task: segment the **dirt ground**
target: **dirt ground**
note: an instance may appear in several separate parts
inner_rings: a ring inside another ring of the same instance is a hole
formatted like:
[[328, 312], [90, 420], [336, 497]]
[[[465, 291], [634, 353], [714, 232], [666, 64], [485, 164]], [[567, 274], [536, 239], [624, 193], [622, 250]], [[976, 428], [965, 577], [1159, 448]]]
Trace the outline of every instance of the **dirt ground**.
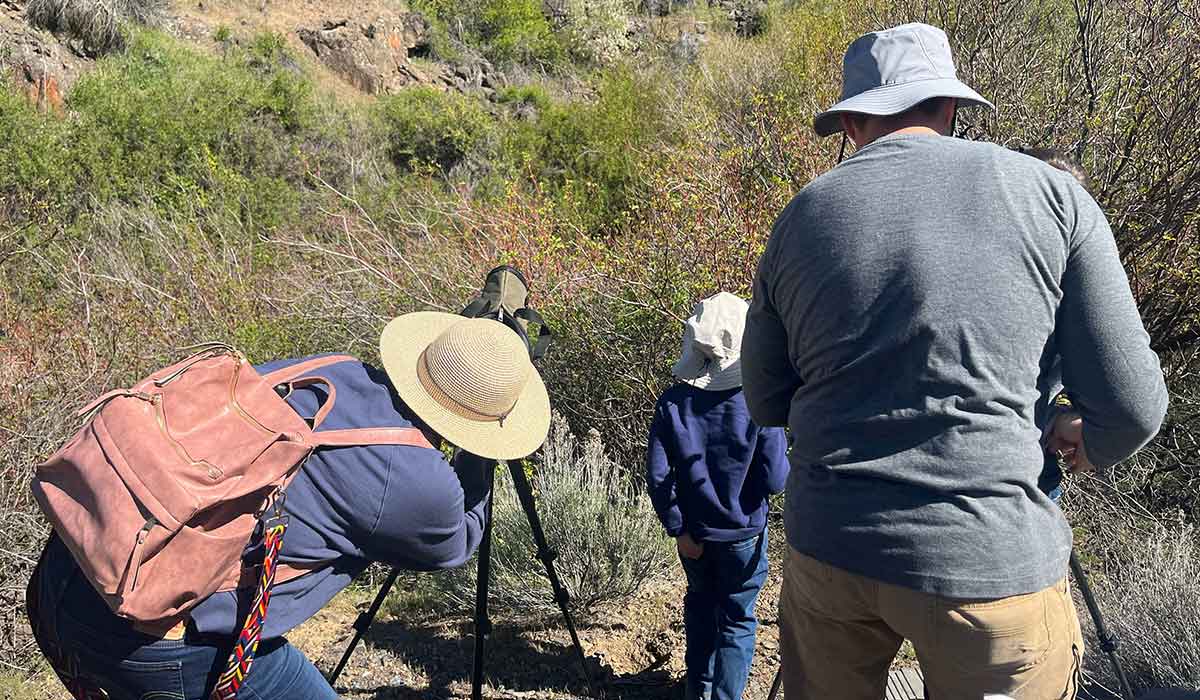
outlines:
[[[684, 584], [681, 571], [677, 580], [656, 583], [622, 606], [609, 608], [576, 622], [589, 670], [608, 698], [664, 699], [678, 697], [684, 669], [684, 638], [681, 603]], [[359, 700], [422, 699], [470, 697], [473, 628], [471, 616], [409, 616], [404, 619], [379, 617], [338, 681], [337, 690], [345, 698]], [[494, 631], [487, 645], [485, 698], [562, 698], [587, 695], [587, 689], [561, 616], [531, 623], [494, 609]], [[766, 698], [779, 661], [777, 613], [780, 582], [779, 551], [782, 538], [771, 535], [772, 570], [759, 598], [757, 646], [746, 698]], [[350, 638], [350, 627], [360, 607], [365, 609], [368, 600], [356, 605], [343, 597], [289, 636], [292, 642], [306, 651], [322, 670], [333, 669]]]
[[[347, 700], [434, 700], [469, 697], [473, 648], [473, 618], [469, 615], [444, 616], [433, 613], [386, 614], [382, 611], [337, 683], [336, 690]], [[575, 620], [590, 672], [608, 700], [672, 700], [681, 696], [684, 667], [684, 636], [682, 616], [683, 575], [680, 570], [675, 578], [648, 586], [634, 599]], [[555, 700], [589, 695], [561, 616], [533, 621], [499, 610], [492, 610], [494, 630], [488, 642], [484, 696], [490, 698], [544, 698]], [[333, 669], [352, 635], [352, 623], [373, 597], [369, 592], [346, 592], [287, 637], [310, 656], [324, 673]], [[779, 662], [777, 609], [781, 581], [782, 525], [770, 531], [771, 570], [757, 605], [759, 623], [756, 651], [745, 699], [766, 699]], [[55, 681], [45, 676], [14, 695], [22, 700], [52, 700], [67, 697]], [[912, 663], [903, 651], [897, 665]], [[0, 696], [7, 697], [4, 686], [0, 683]]]

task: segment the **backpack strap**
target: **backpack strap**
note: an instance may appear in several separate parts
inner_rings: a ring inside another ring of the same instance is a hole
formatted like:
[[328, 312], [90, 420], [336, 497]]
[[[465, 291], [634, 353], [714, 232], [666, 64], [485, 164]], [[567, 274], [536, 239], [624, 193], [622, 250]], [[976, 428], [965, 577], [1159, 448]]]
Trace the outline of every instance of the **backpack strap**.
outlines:
[[210, 695], [210, 700], [236, 700], [238, 691], [248, 675], [257, 652], [270, 600], [272, 586], [275, 580], [278, 556], [288, 522], [286, 516], [279, 515], [279, 507], [276, 501], [276, 516], [265, 528], [263, 541], [264, 557], [260, 570], [256, 592], [245, 620], [237, 637], [224, 671], [219, 677]]
[[315, 447], [330, 447], [376, 445], [403, 445], [427, 448], [434, 448], [418, 428], [361, 428], [357, 429], [330, 430], [314, 432], [310, 439]]
[[357, 359], [349, 355], [342, 354], [319, 357], [275, 370], [263, 376], [264, 380], [273, 385], [286, 382], [303, 376], [307, 373], [333, 364], [348, 361], [357, 361]]
[[312, 419], [312, 430], [316, 430], [332, 410], [336, 400], [336, 387], [328, 378], [317, 376], [306, 376], [286, 382], [292, 389], [303, 388], [319, 384], [327, 387], [327, 397]]

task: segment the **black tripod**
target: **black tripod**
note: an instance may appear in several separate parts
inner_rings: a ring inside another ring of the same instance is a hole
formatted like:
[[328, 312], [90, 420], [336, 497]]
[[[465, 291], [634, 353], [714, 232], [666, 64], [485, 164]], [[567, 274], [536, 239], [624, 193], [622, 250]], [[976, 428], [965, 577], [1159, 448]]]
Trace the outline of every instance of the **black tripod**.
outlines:
[[[562, 613], [577, 658], [592, 697], [601, 698], [587, 668], [586, 659], [569, 608], [570, 595], [560, 581], [553, 564], [558, 555], [547, 543], [529, 482], [519, 461], [507, 462], [518, 497], [530, 526], [537, 551], [537, 558], [543, 562], [557, 604]], [[486, 637], [491, 633], [492, 627], [488, 614], [488, 591], [490, 580], [490, 563], [494, 498], [487, 503], [487, 522], [479, 550], [476, 597], [474, 657], [472, 667], [472, 700], [482, 699]], [[370, 626], [398, 576], [398, 571], [393, 568], [370, 607], [358, 616], [353, 626], [356, 633], [329, 679], [331, 685], [335, 683], [355, 648]], [[495, 470], [493, 461], [488, 468], [490, 494], [494, 485]]]

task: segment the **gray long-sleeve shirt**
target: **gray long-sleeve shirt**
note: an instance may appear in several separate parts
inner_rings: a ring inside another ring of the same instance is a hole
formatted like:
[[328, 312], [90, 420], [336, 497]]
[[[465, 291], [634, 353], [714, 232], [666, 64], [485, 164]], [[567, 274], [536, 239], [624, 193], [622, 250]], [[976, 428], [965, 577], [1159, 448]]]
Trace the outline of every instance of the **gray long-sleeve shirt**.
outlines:
[[1103, 469], [1127, 458], [1157, 433], [1168, 397], [1157, 357], [1151, 351], [1107, 222], [1100, 208], [1072, 177], [1034, 159], [993, 145], [935, 136], [894, 134], [877, 140], [803, 189], [780, 215], [759, 266], [742, 349], [745, 395], [752, 417], [762, 426], [790, 424], [792, 447], [786, 514], [788, 540], [794, 548], [837, 567], [897, 585], [955, 598], [998, 598], [1042, 589], [1064, 576], [1072, 538], [1061, 511], [1036, 488], [1043, 457], [1033, 413], [1040, 396], [1051, 393], [1055, 360], [1084, 420], [1084, 440], [1091, 461]]

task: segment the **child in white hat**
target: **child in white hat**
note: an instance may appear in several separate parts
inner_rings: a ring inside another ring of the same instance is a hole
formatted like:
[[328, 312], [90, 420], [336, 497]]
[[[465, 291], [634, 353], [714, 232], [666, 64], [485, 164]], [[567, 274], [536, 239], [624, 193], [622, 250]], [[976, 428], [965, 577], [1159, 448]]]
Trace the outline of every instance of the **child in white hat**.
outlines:
[[768, 568], [766, 543], [767, 497], [783, 490], [788, 470], [785, 434], [781, 428], [759, 428], [750, 418], [741, 390], [740, 350], [748, 304], [734, 294], [722, 292], [697, 304], [685, 327], [681, 357], [672, 372], [679, 381], [659, 397], [650, 431], [647, 471], [652, 502], [668, 534], [675, 538], [688, 583], [684, 604], [688, 700], [741, 700], [754, 651], [756, 623], [754, 605]]

